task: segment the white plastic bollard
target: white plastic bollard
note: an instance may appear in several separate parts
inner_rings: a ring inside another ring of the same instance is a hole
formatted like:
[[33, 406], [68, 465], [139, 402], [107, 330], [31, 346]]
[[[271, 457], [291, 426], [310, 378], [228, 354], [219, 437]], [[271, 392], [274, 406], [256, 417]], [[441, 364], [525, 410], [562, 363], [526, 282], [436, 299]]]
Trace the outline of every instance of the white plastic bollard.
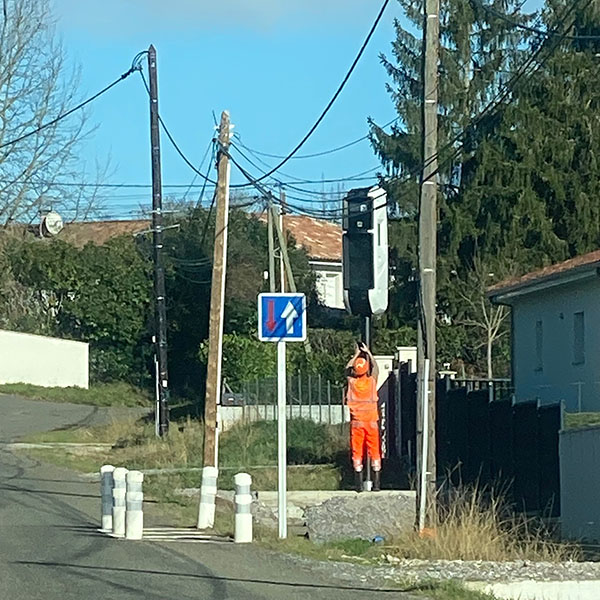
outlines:
[[143, 536], [143, 488], [142, 490], [144, 476], [142, 472], [138, 471], [129, 471], [126, 476], [126, 505], [125, 528], [125, 538], [131, 540], [140, 540]]
[[106, 532], [112, 531], [112, 506], [113, 472], [116, 468], [111, 465], [103, 465], [100, 470], [101, 511], [101, 531]]
[[126, 492], [126, 481], [127, 469], [118, 466], [113, 472], [113, 488], [112, 525], [113, 535], [120, 537], [124, 537], [125, 533]]
[[234, 543], [251, 543], [253, 539], [253, 517], [251, 511], [252, 502], [251, 487], [252, 480], [250, 475], [246, 473], [240, 473], [235, 475], [234, 479], [235, 487], [235, 496], [234, 500], [235, 508], [235, 518]]
[[215, 501], [217, 490], [218, 468], [211, 466], [207, 466], [203, 468], [198, 519], [197, 529], [207, 529], [214, 527], [215, 507]]

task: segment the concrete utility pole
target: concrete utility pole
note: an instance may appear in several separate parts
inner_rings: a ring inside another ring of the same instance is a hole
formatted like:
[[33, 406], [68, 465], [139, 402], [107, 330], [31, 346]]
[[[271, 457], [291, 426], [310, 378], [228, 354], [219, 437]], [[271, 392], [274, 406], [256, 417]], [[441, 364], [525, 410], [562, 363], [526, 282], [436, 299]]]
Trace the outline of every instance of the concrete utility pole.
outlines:
[[168, 433], [169, 423], [168, 400], [167, 336], [166, 301], [164, 268], [162, 259], [163, 243], [162, 187], [158, 101], [157, 64], [155, 47], [151, 45], [148, 51], [150, 102], [151, 152], [153, 199], [152, 221], [154, 274], [155, 314], [155, 349], [157, 365], [158, 415], [158, 434], [162, 437]]
[[[424, 164], [421, 178], [419, 220], [419, 289], [418, 358], [417, 444], [418, 470], [422, 470], [422, 435], [428, 436], [427, 451], [426, 486], [428, 498], [428, 507], [431, 507], [435, 497], [436, 481], [436, 410], [435, 391], [436, 369], [436, 301], [437, 209], [437, 199], [438, 141], [437, 137], [439, 37], [439, 0], [424, 0], [424, 22], [423, 29], [424, 47], [423, 70], [423, 128], [422, 153]], [[423, 431], [423, 414], [420, 401], [425, 386], [428, 391], [428, 408], [427, 431]], [[429, 372], [428, 381], [424, 381], [425, 359], [429, 359]]]
[[227, 251], [230, 166], [228, 154], [231, 128], [229, 113], [224, 111], [221, 117], [218, 144], [218, 175], [216, 205], [216, 216], [209, 327], [209, 347], [205, 403], [205, 414], [204, 466], [216, 466], [216, 443], [217, 409], [221, 394], [222, 348]]

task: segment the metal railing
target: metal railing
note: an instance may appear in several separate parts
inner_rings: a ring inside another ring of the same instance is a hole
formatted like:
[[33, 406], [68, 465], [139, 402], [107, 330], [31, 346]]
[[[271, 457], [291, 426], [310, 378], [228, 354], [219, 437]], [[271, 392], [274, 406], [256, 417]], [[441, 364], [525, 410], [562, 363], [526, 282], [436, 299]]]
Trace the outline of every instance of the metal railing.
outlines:
[[[339, 424], [348, 421], [344, 404], [344, 386], [334, 383], [318, 374], [305, 374], [299, 372], [287, 375], [287, 419], [304, 418], [327, 424]], [[277, 377], [266, 377], [240, 383], [234, 390], [223, 393], [220, 411], [234, 421], [277, 420]]]

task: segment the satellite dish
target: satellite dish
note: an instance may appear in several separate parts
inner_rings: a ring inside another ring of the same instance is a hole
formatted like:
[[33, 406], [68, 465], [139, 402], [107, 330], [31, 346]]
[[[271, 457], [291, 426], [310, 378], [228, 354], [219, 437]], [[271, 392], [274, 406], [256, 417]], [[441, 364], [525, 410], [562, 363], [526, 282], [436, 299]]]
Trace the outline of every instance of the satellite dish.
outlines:
[[63, 220], [59, 213], [55, 211], [49, 211], [43, 218], [41, 224], [41, 231], [42, 235], [56, 236], [61, 232], [64, 226]]

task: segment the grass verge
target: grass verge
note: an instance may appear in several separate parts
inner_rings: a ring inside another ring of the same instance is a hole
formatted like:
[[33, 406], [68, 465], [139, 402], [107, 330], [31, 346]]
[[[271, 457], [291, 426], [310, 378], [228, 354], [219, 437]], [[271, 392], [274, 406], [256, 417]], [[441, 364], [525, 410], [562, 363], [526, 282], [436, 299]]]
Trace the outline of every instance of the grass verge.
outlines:
[[151, 397], [147, 392], [127, 383], [120, 382], [116, 383], [95, 384], [88, 389], [74, 387], [44, 387], [21, 383], [0, 385], [0, 394], [7, 394], [16, 395], [37, 400], [60, 402], [98, 406], [123, 406], [128, 407], [147, 406], [151, 405]]
[[450, 500], [438, 504], [437, 524], [422, 535], [409, 531], [393, 540], [391, 554], [403, 558], [431, 560], [493, 561], [498, 562], [516, 560], [559, 562], [569, 560], [580, 560], [581, 552], [578, 546], [556, 541], [552, 532], [542, 519], [533, 519], [513, 513], [502, 498], [491, 490], [474, 486], [465, 486], [454, 491]]
[[600, 412], [588, 412], [586, 413], [565, 413], [565, 429], [574, 429], [600, 426]]

